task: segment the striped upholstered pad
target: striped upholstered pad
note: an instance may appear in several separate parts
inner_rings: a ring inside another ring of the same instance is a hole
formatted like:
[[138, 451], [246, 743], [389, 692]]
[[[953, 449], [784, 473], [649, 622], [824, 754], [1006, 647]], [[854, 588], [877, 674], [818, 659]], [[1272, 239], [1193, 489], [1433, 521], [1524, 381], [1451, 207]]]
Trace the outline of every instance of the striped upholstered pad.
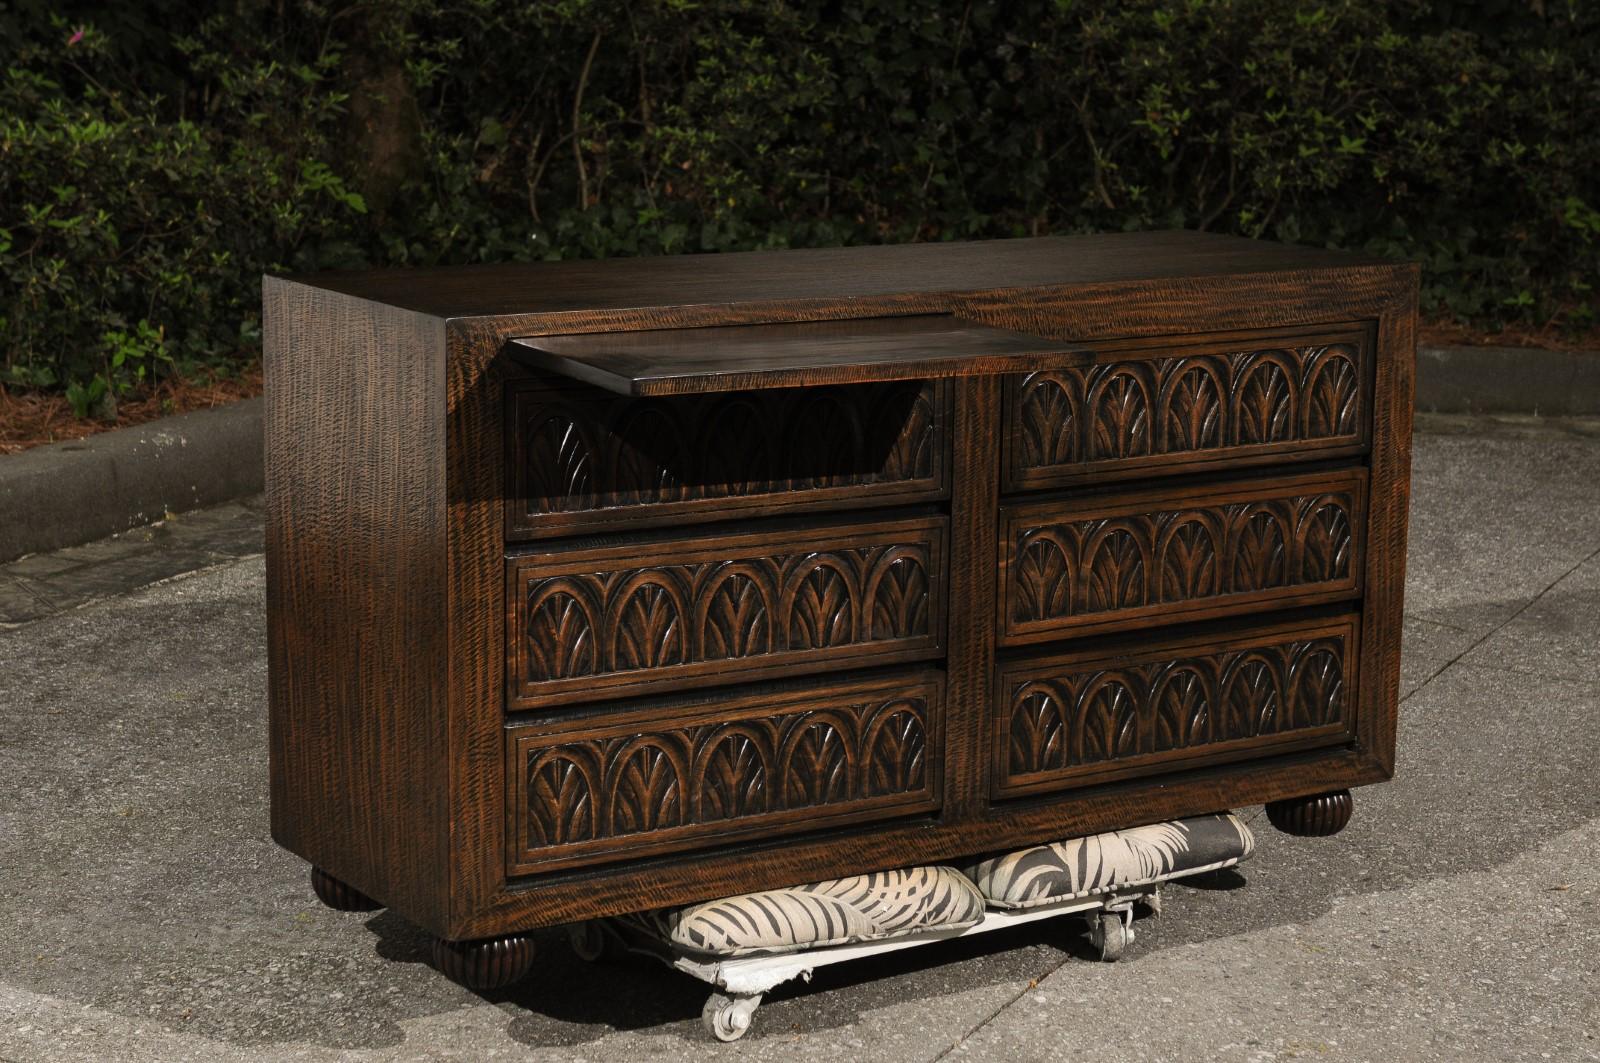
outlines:
[[1012, 909], [1028, 908], [1115, 889], [1147, 885], [1202, 871], [1234, 865], [1250, 857], [1255, 841], [1247, 826], [1233, 814], [1216, 814], [1089, 836], [1043, 845], [984, 860], [963, 869], [993, 907]]
[[952, 868], [928, 866], [852, 877], [725, 898], [677, 909], [664, 910], [637, 917], [651, 934], [675, 946], [695, 953], [724, 956], [787, 952], [802, 949], [898, 937], [936, 929], [956, 929], [975, 925], [983, 918], [984, 900], [972, 883]]

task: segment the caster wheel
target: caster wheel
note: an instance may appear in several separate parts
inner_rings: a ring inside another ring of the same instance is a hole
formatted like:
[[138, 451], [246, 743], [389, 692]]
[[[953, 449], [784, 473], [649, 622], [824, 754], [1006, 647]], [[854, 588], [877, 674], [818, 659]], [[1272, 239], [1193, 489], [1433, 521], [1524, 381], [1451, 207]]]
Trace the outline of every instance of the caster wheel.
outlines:
[[568, 926], [568, 942], [579, 959], [589, 963], [596, 963], [617, 959], [622, 951], [614, 935], [598, 921], [588, 921]]
[[702, 1010], [702, 1023], [707, 1032], [719, 1041], [730, 1042], [740, 1039], [752, 1025], [753, 1015], [762, 998], [760, 994], [733, 996], [720, 992], [713, 992], [708, 998]]
[[1132, 931], [1120, 913], [1112, 912], [1102, 912], [1093, 918], [1091, 925], [1091, 940], [1098, 953], [1100, 960], [1104, 962], [1115, 962], [1123, 956], [1132, 939]]
[[334, 910], [352, 912], [374, 911], [383, 908], [382, 904], [370, 898], [327, 873], [319, 867], [312, 866], [310, 875], [313, 891], [323, 904]]

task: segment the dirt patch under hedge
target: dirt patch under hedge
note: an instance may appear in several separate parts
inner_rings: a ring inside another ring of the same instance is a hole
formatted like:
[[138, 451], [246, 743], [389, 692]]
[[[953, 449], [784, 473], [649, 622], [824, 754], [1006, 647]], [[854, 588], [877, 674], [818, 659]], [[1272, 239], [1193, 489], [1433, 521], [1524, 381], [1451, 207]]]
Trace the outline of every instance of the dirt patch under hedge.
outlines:
[[115, 420], [76, 417], [65, 396], [37, 391], [13, 392], [0, 385], [0, 455], [15, 453], [40, 445], [83, 438], [107, 430], [135, 426], [165, 416], [218, 407], [262, 394], [263, 387], [261, 365], [256, 362], [237, 374], [211, 374], [187, 380], [168, 380], [147, 392], [128, 395], [118, 402]]

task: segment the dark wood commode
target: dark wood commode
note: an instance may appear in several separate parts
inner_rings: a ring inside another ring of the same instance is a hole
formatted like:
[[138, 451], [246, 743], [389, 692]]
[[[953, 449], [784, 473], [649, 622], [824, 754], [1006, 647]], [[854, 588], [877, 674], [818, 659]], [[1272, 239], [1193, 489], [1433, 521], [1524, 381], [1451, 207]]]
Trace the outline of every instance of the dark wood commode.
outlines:
[[439, 965], [471, 985], [503, 984], [527, 965], [527, 929], [877, 869], [927, 863], [1266, 801], [1280, 829], [1331, 834], [1350, 817], [1348, 788], [1392, 775], [1408, 487], [1417, 271], [1370, 257], [1183, 232], [265, 279], [272, 826], [276, 840], [315, 865], [317, 893], [338, 908], [390, 906], [437, 937]]

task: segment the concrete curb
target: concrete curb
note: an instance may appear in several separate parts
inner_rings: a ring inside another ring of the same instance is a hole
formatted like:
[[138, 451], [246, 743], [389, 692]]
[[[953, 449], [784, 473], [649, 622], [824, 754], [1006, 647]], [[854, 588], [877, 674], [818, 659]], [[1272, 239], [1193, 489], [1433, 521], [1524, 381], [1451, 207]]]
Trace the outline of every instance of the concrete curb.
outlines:
[[1564, 417], [1600, 415], [1600, 352], [1564, 351], [1502, 347], [1423, 347], [1418, 350], [1416, 405], [1418, 411], [1444, 413], [1489, 413], [1510, 412]]
[[181, 512], [257, 493], [263, 489], [262, 400], [258, 397], [215, 409], [179, 415], [74, 441], [48, 445], [0, 458], [0, 563], [28, 554], [75, 545], [162, 520], [167, 512]]

